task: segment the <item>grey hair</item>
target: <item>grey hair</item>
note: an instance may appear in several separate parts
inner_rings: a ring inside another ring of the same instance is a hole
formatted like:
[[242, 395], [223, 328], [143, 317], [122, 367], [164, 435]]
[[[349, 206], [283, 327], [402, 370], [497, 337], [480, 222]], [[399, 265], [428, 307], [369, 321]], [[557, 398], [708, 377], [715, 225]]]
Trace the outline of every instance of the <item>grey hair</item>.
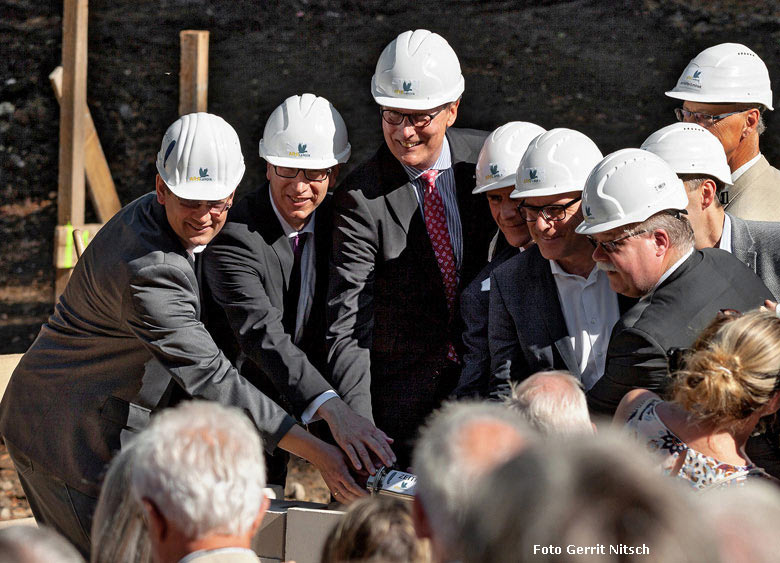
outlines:
[[722, 181], [712, 176], [706, 175], [700, 176], [693, 174], [681, 174], [677, 176], [682, 180], [687, 192], [696, 192], [702, 185], [705, 181], [710, 180], [714, 182], [716, 186], [716, 196], [714, 199], [715, 206], [722, 207], [719, 197], [726, 187]]
[[135, 450], [134, 441], [128, 446], [122, 449], [112, 461], [102, 485], [100, 494], [93, 519], [91, 535], [91, 563], [146, 563], [151, 561], [151, 546], [149, 534], [144, 519], [143, 507], [132, 494], [130, 484]]
[[[648, 452], [625, 436], [616, 435], [615, 431], [606, 431], [596, 436], [582, 436], [566, 440], [550, 440], [530, 446], [478, 483], [467, 512], [461, 540], [462, 562], [467, 563], [489, 561], [493, 563], [514, 562], [522, 559], [541, 563], [582, 561], [582, 554], [567, 550], [565, 546], [604, 546], [605, 552], [590, 552], [592, 560], [616, 562], [645, 561], [649, 563], [676, 562], [720, 561], [712, 533], [704, 522], [692, 495], [684, 491], [681, 484], [661, 475]], [[609, 547], [632, 546], [643, 551], [615, 553]], [[541, 550], [548, 546], [558, 546], [559, 551]]]
[[83, 563], [84, 559], [74, 546], [52, 529], [45, 527], [38, 527], [23, 525], [14, 525], [0, 530], [0, 561], [4, 561], [20, 563]]
[[636, 232], [643, 230], [650, 232], [660, 229], [664, 230], [669, 236], [671, 246], [678, 251], [681, 255], [694, 247], [695, 238], [693, 229], [688, 219], [682, 214], [674, 212], [662, 211], [653, 215], [638, 225], [634, 225], [631, 231]]
[[519, 384], [512, 384], [511, 396], [506, 401], [508, 406], [519, 413], [529, 425], [543, 435], [560, 435], [564, 436], [594, 433], [589, 415], [586, 398], [580, 381], [567, 372], [550, 371], [536, 373]]
[[[467, 500], [472, 494], [475, 480], [493, 467], [487, 460], [479, 459], [468, 451], [459, 437], [473, 425], [484, 422], [501, 424], [515, 434], [519, 442], [529, 442], [535, 439], [533, 431], [527, 427], [520, 416], [503, 405], [496, 403], [462, 401], [446, 403], [430, 417], [421, 431], [413, 453], [413, 470], [417, 477], [417, 495], [424, 509], [434, 535], [448, 547], [455, 546]], [[499, 442], [493, 452], [498, 462], [508, 459], [518, 448]]]
[[261, 437], [241, 410], [207, 401], [188, 401], [176, 407], [166, 410], [155, 416], [149, 426], [139, 434], [134, 443], [137, 450], [132, 470], [132, 488], [137, 502], [148, 498], [167, 519], [176, 524], [184, 534], [193, 539], [202, 538], [212, 534], [243, 535], [250, 530], [262, 507], [266, 480]]
[[759, 113], [759, 117], [757, 125], [756, 130], [759, 136], [763, 134], [766, 130], [767, 129], [763, 116], [763, 112]]

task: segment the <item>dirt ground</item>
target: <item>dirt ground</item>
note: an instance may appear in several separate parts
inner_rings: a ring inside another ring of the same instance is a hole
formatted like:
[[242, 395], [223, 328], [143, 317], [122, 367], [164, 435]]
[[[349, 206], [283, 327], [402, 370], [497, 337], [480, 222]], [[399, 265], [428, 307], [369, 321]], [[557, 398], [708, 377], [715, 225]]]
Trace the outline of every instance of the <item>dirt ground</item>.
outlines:
[[[458, 1], [404, 2], [397, 0], [301, 0], [209, 2], [200, 0], [91, 0], [89, 7], [88, 103], [123, 205], [153, 188], [154, 159], [163, 131], [178, 115], [179, 30], [210, 30], [209, 109], [237, 127], [248, 167], [239, 194], [262, 180], [265, 168], [256, 151], [267, 115], [287, 96], [308, 91], [328, 98], [340, 110], [348, 126], [354, 155], [348, 169], [368, 157], [381, 141], [379, 118], [368, 87], [380, 51], [400, 30], [425, 27], [443, 35], [458, 53], [467, 84], [457, 125], [490, 130], [509, 120], [529, 120], [548, 128], [563, 126], [579, 129], [593, 138], [605, 154], [619, 148], [639, 145], [650, 132], [673, 121], [674, 100], [665, 97], [689, 59], [708, 45], [729, 41], [746, 43], [767, 62], [777, 93], [780, 89], [780, 3], [751, 0], [675, 1], [642, 0], [582, 1]], [[59, 112], [47, 78], [61, 57], [61, 1], [0, 0], [0, 278], [0, 353], [25, 352], [52, 308], [52, 245], [56, 214]], [[771, 163], [780, 163], [780, 123], [770, 112], [761, 148]], [[88, 204], [87, 221], [96, 220]]]

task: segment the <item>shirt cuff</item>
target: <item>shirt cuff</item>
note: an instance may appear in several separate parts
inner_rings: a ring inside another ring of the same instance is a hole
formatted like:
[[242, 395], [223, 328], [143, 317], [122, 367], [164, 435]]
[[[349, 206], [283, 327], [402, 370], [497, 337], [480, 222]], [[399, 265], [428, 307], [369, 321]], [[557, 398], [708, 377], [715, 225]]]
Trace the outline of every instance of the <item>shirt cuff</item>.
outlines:
[[330, 399], [340, 397], [334, 390], [329, 390], [324, 392], [314, 399], [304, 411], [301, 416], [301, 419], [304, 424], [307, 424], [322, 419], [316, 412], [320, 406]]

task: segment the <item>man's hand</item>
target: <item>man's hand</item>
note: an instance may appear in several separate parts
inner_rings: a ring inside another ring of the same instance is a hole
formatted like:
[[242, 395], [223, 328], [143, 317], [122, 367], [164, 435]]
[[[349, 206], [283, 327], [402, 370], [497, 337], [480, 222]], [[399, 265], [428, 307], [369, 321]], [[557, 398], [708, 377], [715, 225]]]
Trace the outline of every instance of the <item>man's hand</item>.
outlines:
[[391, 466], [396, 462], [396, 457], [389, 445], [394, 441], [375, 426], [368, 420], [355, 412], [340, 398], [332, 398], [321, 405], [317, 412], [327, 423], [336, 441], [348, 457], [357, 472], [364, 468], [372, 475], [376, 474], [374, 464], [371, 458], [369, 450], [377, 456], [385, 466]]
[[360, 487], [352, 477], [346, 464], [343, 452], [339, 448], [323, 442], [320, 447], [321, 451], [313, 456], [310, 461], [320, 472], [326, 484], [337, 501], [343, 504], [348, 504], [359, 498], [368, 494], [366, 490]]

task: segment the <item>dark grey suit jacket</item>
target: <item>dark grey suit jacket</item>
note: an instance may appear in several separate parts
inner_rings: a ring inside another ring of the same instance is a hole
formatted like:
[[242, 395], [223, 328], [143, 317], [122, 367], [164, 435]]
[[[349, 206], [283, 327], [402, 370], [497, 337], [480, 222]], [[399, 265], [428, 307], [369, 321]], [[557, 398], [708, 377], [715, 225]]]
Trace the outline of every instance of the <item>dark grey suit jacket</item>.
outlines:
[[489, 384], [491, 363], [489, 350], [488, 327], [489, 302], [490, 298], [489, 279], [493, 270], [520, 252], [518, 248], [509, 246], [502, 234], [499, 238], [505, 245], [462, 292], [460, 309], [464, 324], [463, 340], [465, 351], [463, 357], [463, 366], [460, 379], [453, 393], [455, 398], [472, 398], [487, 397]]
[[[203, 253], [203, 271], [207, 284], [204, 322], [218, 344], [245, 377], [273, 398], [274, 390], [298, 417], [317, 396], [332, 388], [320, 373], [325, 363], [325, 328], [324, 311], [327, 288], [327, 273], [331, 234], [329, 195], [315, 212], [315, 290], [310, 309], [304, 319], [303, 332], [298, 346], [283, 328], [284, 300], [293, 266], [293, 252], [271, 204], [268, 183], [242, 198], [231, 211], [227, 222], [220, 233]], [[270, 383], [276, 389], [268, 389]]]
[[663, 394], [669, 381], [669, 369], [667, 353], [671, 348], [686, 348], [691, 346], [700, 332], [714, 319], [719, 310], [728, 308], [745, 311], [758, 307], [767, 299], [772, 297], [771, 293], [756, 275], [733, 255], [720, 249], [710, 248], [696, 251], [651, 294], [640, 300], [636, 305], [623, 315], [613, 329], [608, 350], [605, 374], [586, 394], [592, 412], [612, 415], [625, 393], [636, 388], [645, 388]]
[[731, 237], [732, 253], [757, 274], [772, 293], [776, 302], [780, 297], [780, 223], [765, 221], [751, 221], [745, 220], [728, 213], [732, 225]]
[[185, 394], [243, 408], [261, 432], [269, 452], [295, 422], [288, 414], [244, 379], [220, 351], [200, 321], [199, 287], [190, 257], [170, 227], [163, 208], [151, 192], [121, 209], [95, 236], [78, 263], [51, 316], [13, 374], [0, 407], [0, 432], [34, 462], [83, 493], [97, 497], [101, 473], [127, 433], [143, 429], [152, 413], [167, 406], [173, 389], [178, 386]]
[[[332, 252], [328, 307], [328, 362], [336, 389], [350, 406], [396, 440], [394, 447], [409, 446], [423, 420], [456, 385], [459, 374], [445, 367], [448, 341], [462, 350], [460, 313], [449, 315], [441, 274], [425, 226], [414, 189], [401, 165], [384, 143], [375, 155], [352, 172], [334, 194], [334, 244]], [[463, 238], [463, 259], [461, 264], [459, 293], [486, 263], [487, 250], [495, 227], [485, 199], [475, 201], [473, 194], [475, 162], [485, 136], [485, 132], [449, 129], [446, 135], [450, 145]]]

